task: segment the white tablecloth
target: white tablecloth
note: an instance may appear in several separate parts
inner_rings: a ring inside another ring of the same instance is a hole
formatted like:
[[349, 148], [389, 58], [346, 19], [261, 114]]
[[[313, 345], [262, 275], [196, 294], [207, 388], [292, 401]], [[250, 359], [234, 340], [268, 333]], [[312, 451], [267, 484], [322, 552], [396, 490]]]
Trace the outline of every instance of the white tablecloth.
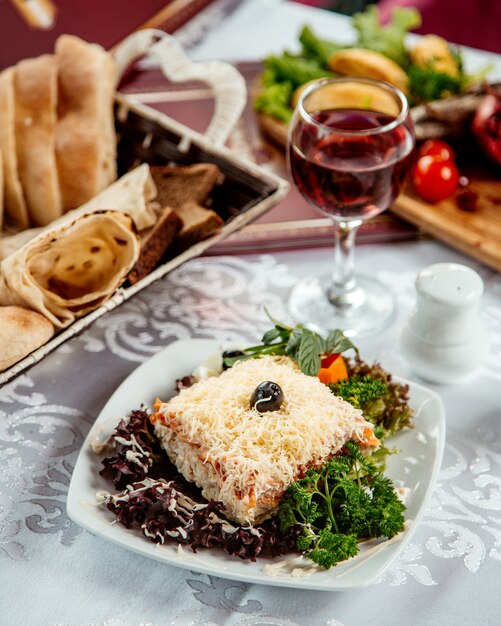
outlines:
[[[0, 390], [0, 626], [34, 626], [61, 625], [82, 626], [223, 626], [318, 626], [466, 624], [472, 626], [501, 624], [499, 601], [501, 537], [501, 276], [433, 240], [395, 244], [358, 246], [357, 268], [377, 276], [395, 291], [399, 312], [393, 324], [376, 338], [358, 341], [365, 359], [378, 359], [396, 373], [416, 380], [399, 355], [397, 337], [402, 324], [414, 301], [414, 279], [419, 270], [436, 261], [456, 261], [478, 269], [487, 287], [482, 310], [491, 332], [490, 353], [482, 370], [459, 386], [431, 386], [441, 395], [446, 409], [447, 443], [439, 481], [422, 522], [405, 550], [378, 581], [364, 589], [335, 593], [304, 591], [235, 582], [176, 568], [140, 557], [81, 530], [66, 516], [65, 501], [73, 467], [85, 435], [111, 392], [137, 365], [175, 339], [193, 337], [256, 340], [269, 325], [262, 310], [265, 304], [278, 318], [286, 319], [285, 300], [297, 278], [332, 263], [332, 250], [321, 249], [237, 257], [206, 257], [190, 262], [134, 297]], [[193, 56], [242, 58], [254, 40], [253, 57], [284, 44], [287, 19], [291, 24], [317, 20], [325, 32], [339, 23], [335, 17], [267, 0], [256, 0], [245, 5], [193, 52]], [[241, 23], [248, 23], [248, 32], [239, 31]]]

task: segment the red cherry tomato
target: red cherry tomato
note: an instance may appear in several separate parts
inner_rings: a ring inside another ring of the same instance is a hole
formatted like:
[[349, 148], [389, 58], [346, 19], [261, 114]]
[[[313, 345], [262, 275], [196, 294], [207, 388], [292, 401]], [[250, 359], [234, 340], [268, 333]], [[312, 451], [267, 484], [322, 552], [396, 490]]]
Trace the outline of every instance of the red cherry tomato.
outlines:
[[445, 160], [455, 161], [455, 155], [453, 150], [450, 145], [443, 141], [439, 140], [426, 140], [418, 150], [418, 157], [426, 156], [427, 155], [434, 156], [438, 156]]
[[339, 354], [337, 353], [331, 353], [321, 359], [321, 367], [323, 368], [327, 368], [338, 358]]
[[433, 203], [438, 202], [453, 195], [458, 186], [459, 180], [459, 173], [456, 166], [452, 161], [443, 159], [437, 156], [426, 155], [418, 159], [414, 168], [412, 178], [414, 186], [418, 194], [424, 199]]

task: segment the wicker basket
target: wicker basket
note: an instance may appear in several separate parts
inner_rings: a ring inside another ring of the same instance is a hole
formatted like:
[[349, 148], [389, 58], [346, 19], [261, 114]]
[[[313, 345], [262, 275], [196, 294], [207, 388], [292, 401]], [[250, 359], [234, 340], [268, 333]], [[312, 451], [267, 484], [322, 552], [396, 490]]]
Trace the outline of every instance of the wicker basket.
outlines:
[[169, 259], [147, 276], [133, 285], [124, 284], [101, 306], [57, 334], [42, 347], [0, 374], [0, 386], [37, 362], [54, 349], [83, 330], [94, 321], [186, 261], [199, 255], [210, 246], [238, 230], [277, 204], [287, 193], [289, 186], [286, 181], [249, 162], [240, 159], [222, 145], [241, 115], [246, 99], [245, 83], [240, 75], [231, 65], [216, 61], [205, 63], [193, 63], [189, 61], [175, 39], [158, 31], [149, 30], [136, 33], [123, 42], [114, 53], [121, 72], [125, 70], [129, 63], [146, 52], [157, 57], [166, 76], [171, 80], [179, 81], [198, 79], [210, 84], [215, 100], [215, 113], [206, 133], [202, 135], [156, 111], [120, 94], [116, 95], [115, 115], [118, 138], [118, 158], [119, 176], [136, 164], [144, 162], [151, 164], [187, 164], [203, 162], [216, 164], [224, 175], [224, 181], [214, 189], [212, 207], [222, 218], [225, 224], [217, 234], [194, 245], [182, 253]]

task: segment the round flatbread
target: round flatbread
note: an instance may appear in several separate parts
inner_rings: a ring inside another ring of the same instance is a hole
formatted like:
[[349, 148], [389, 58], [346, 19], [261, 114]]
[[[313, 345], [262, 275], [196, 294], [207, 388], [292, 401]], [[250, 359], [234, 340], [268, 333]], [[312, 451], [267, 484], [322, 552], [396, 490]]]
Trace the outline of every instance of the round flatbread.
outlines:
[[46, 343], [54, 334], [54, 325], [42, 315], [34, 311], [18, 306], [2, 306], [0, 310], [0, 371], [3, 371]]
[[70, 224], [43, 233], [16, 252], [3, 260], [0, 266], [0, 304], [25, 306], [41, 313], [57, 327], [62, 328], [99, 306], [111, 296], [123, 281], [139, 257], [139, 242], [130, 217], [120, 212], [108, 211], [82, 216]]

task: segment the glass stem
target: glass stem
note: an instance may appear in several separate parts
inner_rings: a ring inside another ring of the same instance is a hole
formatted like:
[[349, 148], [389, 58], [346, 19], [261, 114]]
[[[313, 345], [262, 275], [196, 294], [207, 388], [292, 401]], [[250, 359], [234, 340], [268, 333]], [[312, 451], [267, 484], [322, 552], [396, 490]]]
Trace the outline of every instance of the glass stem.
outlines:
[[354, 257], [355, 239], [357, 231], [362, 222], [360, 219], [347, 222], [334, 222], [335, 245], [334, 269], [332, 275], [332, 280], [328, 295], [329, 301], [335, 306], [342, 309], [352, 309], [358, 307], [363, 303], [364, 299], [363, 291], [358, 287], [354, 275]]

